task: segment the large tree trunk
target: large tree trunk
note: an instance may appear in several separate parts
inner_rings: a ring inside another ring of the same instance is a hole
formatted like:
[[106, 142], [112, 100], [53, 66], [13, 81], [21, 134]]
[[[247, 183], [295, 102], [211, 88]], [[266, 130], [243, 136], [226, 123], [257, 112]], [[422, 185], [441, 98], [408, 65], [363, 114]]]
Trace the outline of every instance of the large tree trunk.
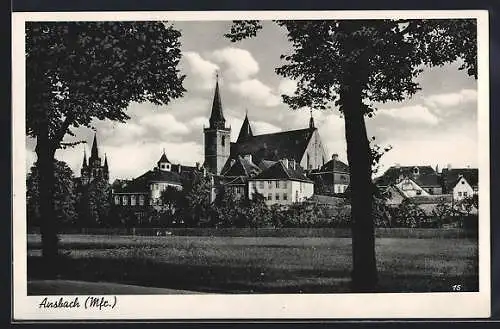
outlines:
[[373, 195], [370, 145], [367, 136], [362, 100], [361, 88], [357, 87], [355, 82], [350, 81], [349, 88], [342, 91], [340, 95], [345, 122], [345, 131], [347, 146], [347, 153], [350, 170], [352, 243], [353, 264], [352, 273], [352, 288], [354, 292], [367, 292], [374, 291], [377, 283], [377, 271], [375, 253], [374, 224], [372, 214], [372, 203]]
[[53, 276], [56, 274], [56, 263], [58, 252], [58, 241], [53, 196], [55, 176], [54, 171], [54, 155], [55, 151], [49, 140], [48, 131], [48, 126], [45, 124], [41, 124], [40, 134], [37, 137], [36, 154], [37, 152], [37, 164], [39, 172], [39, 194], [40, 216], [40, 224], [42, 243], [42, 252], [45, 262], [46, 275]]

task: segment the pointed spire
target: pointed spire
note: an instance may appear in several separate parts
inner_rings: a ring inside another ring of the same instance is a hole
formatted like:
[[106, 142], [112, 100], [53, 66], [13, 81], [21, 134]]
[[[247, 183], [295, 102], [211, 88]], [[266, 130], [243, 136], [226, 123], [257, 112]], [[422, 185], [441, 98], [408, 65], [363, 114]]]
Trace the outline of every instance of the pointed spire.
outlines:
[[86, 151], [84, 147], [84, 154], [82, 166], [84, 168], [88, 167], [87, 166], [87, 162]]
[[165, 149], [163, 149], [163, 153], [159, 161], [158, 160], [158, 164], [163, 163], [170, 163], [170, 162], [167, 157], [165, 151]]
[[95, 132], [94, 137], [91, 152], [91, 159], [95, 159], [99, 158], [98, 153], [98, 148], [97, 143], [96, 134]]
[[253, 133], [249, 122], [248, 115], [248, 109], [246, 112], [245, 118], [241, 127], [239, 135], [237, 139], [237, 142], [240, 142], [245, 140], [251, 137], [253, 137]]
[[107, 154], [105, 154], [104, 167], [106, 169], [108, 169]]
[[210, 128], [214, 128], [223, 129], [225, 128], [225, 119], [223, 115], [223, 112], [221, 99], [220, 95], [219, 86], [218, 72], [217, 71], [216, 78], [216, 85], [214, 95], [212, 108], [211, 115], [209, 120], [210, 124]]
[[311, 129], [315, 129], [314, 119], [312, 115], [312, 110], [311, 108], [310, 113], [309, 128]]

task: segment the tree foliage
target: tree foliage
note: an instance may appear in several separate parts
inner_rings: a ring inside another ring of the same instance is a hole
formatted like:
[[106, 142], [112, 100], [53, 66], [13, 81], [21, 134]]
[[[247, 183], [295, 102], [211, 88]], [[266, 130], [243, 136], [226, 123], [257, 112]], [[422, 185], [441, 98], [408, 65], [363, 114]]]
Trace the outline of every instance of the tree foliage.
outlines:
[[[75, 183], [73, 173], [70, 167], [64, 161], [56, 161], [55, 166], [55, 182], [54, 197], [55, 219], [57, 223], [63, 226], [71, 225], [75, 223], [77, 217], [76, 210], [76, 204], [77, 200], [75, 190]], [[39, 186], [38, 181], [39, 171], [35, 163], [30, 170], [27, 176], [26, 183], [27, 189], [26, 193], [27, 213], [28, 226], [40, 226]]]
[[77, 195], [78, 199], [78, 225], [82, 227], [88, 227], [107, 226], [109, 221], [111, 206], [111, 186], [103, 179], [97, 178], [92, 180], [87, 184], [81, 185], [79, 186]]

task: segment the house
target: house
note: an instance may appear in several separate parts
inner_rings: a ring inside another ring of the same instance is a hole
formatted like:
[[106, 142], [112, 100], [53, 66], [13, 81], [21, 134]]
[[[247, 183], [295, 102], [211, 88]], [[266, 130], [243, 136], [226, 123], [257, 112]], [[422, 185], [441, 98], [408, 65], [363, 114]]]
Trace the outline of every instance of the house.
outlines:
[[444, 168], [441, 174], [441, 178], [444, 192], [448, 193], [453, 195], [453, 201], [459, 201], [471, 197], [478, 194], [478, 168], [452, 168], [449, 165], [448, 168]]
[[407, 197], [422, 195], [438, 195], [443, 194], [443, 190], [439, 174], [430, 166], [403, 166], [396, 164], [395, 166], [391, 166], [383, 175], [375, 179], [374, 184], [383, 191], [392, 185], [398, 185]]
[[311, 170], [308, 174], [308, 177], [315, 183], [315, 193], [323, 195], [328, 195], [332, 196], [337, 194], [341, 194], [345, 192], [350, 183], [349, 166], [338, 159], [338, 154], [333, 154], [331, 159], [320, 168]]
[[302, 202], [314, 194], [314, 183], [310, 179], [306, 177], [305, 172], [294, 160], [285, 159], [275, 162], [259, 174], [248, 179], [248, 195], [249, 199], [253, 198], [255, 194], [259, 194], [263, 196], [267, 205], [272, 205], [276, 204], [283, 205], [289, 205], [295, 202]]
[[183, 181], [187, 179], [192, 179], [193, 175], [197, 174], [198, 168], [171, 163], [167, 157], [164, 151], [155, 168], [134, 179], [117, 181], [112, 185], [113, 203], [116, 206], [151, 206], [158, 208], [162, 206], [161, 193], [168, 187], [172, 187], [182, 191], [183, 187]]

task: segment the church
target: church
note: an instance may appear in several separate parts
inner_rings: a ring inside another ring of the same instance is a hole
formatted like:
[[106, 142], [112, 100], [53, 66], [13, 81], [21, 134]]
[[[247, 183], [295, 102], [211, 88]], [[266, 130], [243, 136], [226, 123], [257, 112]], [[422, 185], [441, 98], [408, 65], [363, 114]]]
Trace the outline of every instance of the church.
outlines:
[[209, 127], [204, 128], [204, 141], [205, 159], [204, 166], [210, 174], [214, 176], [216, 184], [231, 189], [237, 197], [251, 198], [254, 193], [263, 194], [267, 204], [288, 204], [292, 202], [298, 202], [312, 196], [314, 192], [314, 182], [308, 177], [308, 173], [319, 170], [328, 161], [325, 149], [312, 115], [306, 127], [302, 129], [285, 131], [276, 133], [254, 135], [247, 112], [235, 143], [230, 141], [231, 128], [226, 126], [218, 80], [215, 89], [209, 123]]

